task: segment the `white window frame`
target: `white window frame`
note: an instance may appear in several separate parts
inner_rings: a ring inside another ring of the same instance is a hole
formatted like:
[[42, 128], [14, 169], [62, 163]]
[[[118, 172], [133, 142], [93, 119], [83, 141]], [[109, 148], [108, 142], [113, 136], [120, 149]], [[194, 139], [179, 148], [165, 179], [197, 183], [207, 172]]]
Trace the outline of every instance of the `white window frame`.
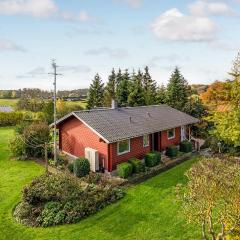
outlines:
[[[176, 138], [175, 137], [175, 128], [173, 128], [168, 130], [167, 129], [167, 134], [168, 140]], [[169, 137], [169, 131], [170, 131], [173, 130], [173, 136], [171, 137]]]
[[[150, 143], [149, 142], [150, 142], [149, 139], [149, 135], [143, 135], [142, 140], [143, 138], [143, 147], [148, 147]], [[146, 145], [144, 143], [144, 137], [148, 137], [147, 138], [148, 141]]]
[[[122, 140], [118, 142], [117, 143], [117, 153], [118, 155], [122, 155], [130, 152], [130, 147], [131, 149], [130, 143], [130, 139], [125, 139], [127, 140]], [[128, 141], [128, 145], [129, 147], [127, 148], [129, 149], [123, 152], [119, 152], [119, 146], [120, 142], [122, 142], [123, 141]]]

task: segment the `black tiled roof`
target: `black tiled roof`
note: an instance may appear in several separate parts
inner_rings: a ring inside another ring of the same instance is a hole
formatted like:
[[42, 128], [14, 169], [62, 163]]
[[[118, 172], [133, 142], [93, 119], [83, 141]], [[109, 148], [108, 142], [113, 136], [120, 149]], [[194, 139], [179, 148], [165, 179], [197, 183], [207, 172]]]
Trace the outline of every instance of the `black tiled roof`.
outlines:
[[[199, 120], [189, 115], [179, 111], [166, 105], [156, 105], [152, 106], [136, 107], [131, 107], [111, 109], [98, 109], [79, 111], [74, 112], [68, 116], [73, 115], [90, 127], [104, 139], [108, 142], [115, 142], [121, 140], [140, 136], [181, 126], [182, 125], [193, 124], [199, 122]], [[64, 118], [59, 120], [58, 123], [67, 118], [67, 116]]]

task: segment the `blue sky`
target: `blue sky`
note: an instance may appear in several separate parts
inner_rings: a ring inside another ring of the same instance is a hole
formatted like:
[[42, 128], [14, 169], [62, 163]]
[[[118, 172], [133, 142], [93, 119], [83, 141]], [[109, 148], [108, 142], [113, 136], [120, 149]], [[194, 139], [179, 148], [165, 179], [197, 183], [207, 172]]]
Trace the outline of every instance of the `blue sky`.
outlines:
[[228, 77], [227, 73], [230, 69], [232, 61], [240, 48], [239, 44], [240, 40], [240, 0], [183, 0], [179, 1], [173, 0], [73, 0], [0, 0], [0, 89], [8, 89], [28, 87], [37, 87], [47, 89], [52, 89], [52, 81], [51, 76], [47, 74], [51, 69], [51, 59], [55, 58], [59, 67], [58, 71], [64, 74], [58, 80], [58, 89], [67, 89], [88, 87], [94, 75], [98, 72], [105, 83], [108, 74], [112, 68], [121, 68], [138, 69], [148, 65], [153, 78], [160, 84], [166, 84], [174, 67], [179, 66], [186, 79], [191, 83], [210, 83], [216, 80], [223, 80]]

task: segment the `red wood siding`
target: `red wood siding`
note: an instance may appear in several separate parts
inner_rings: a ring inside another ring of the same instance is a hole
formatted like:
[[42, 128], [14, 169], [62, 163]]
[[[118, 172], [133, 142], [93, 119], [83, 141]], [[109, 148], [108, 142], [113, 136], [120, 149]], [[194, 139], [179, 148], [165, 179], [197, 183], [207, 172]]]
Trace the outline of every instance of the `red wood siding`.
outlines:
[[146, 153], [150, 151], [150, 145], [147, 147], [143, 147], [143, 138], [142, 136], [140, 137], [130, 139], [130, 152], [120, 155], [118, 155], [117, 150], [117, 143], [115, 143], [109, 144], [109, 156], [110, 168], [107, 170], [110, 171], [116, 169], [117, 164], [128, 161], [130, 157], [136, 157], [140, 159], [142, 159]]
[[171, 144], [175, 145], [179, 145], [181, 141], [181, 127], [177, 127], [179, 128], [175, 128], [175, 136], [173, 139], [169, 139], [168, 140], [167, 131], [162, 131], [161, 134], [161, 145], [160, 147], [161, 151], [164, 151], [168, 145], [172, 145]]
[[73, 117], [59, 125], [60, 149], [75, 156], [80, 157], [85, 155], [85, 148], [88, 147], [98, 150], [100, 163], [104, 163], [103, 164], [107, 169], [108, 167], [108, 144], [102, 141], [99, 136], [95, 133], [93, 131], [80, 121], [74, 117]]

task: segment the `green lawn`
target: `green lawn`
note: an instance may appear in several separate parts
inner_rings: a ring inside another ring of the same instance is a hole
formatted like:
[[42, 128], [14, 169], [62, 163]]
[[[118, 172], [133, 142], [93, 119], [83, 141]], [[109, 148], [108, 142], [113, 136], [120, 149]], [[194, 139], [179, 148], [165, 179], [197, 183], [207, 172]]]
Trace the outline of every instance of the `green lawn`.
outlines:
[[44, 170], [41, 166], [29, 161], [17, 161], [9, 160], [9, 151], [7, 145], [8, 140], [13, 136], [13, 130], [10, 128], [0, 128], [0, 240], [59, 240], [115, 240], [119, 239], [134, 240], [141, 240], [192, 239], [200, 239], [199, 233], [199, 229], [186, 225], [179, 207], [175, 202], [174, 186], [178, 183], [187, 181], [183, 174], [191, 165], [196, 159], [190, 160], [139, 185], [128, 190], [125, 198], [115, 204], [107, 207], [100, 212], [76, 224], [47, 228], [29, 228], [16, 223], [12, 217], [12, 210], [16, 203], [20, 200], [22, 187], [27, 183], [35, 176], [40, 175]]
[[0, 105], [6, 106], [10, 106], [15, 107], [17, 103], [17, 101], [20, 99], [0, 99]]

